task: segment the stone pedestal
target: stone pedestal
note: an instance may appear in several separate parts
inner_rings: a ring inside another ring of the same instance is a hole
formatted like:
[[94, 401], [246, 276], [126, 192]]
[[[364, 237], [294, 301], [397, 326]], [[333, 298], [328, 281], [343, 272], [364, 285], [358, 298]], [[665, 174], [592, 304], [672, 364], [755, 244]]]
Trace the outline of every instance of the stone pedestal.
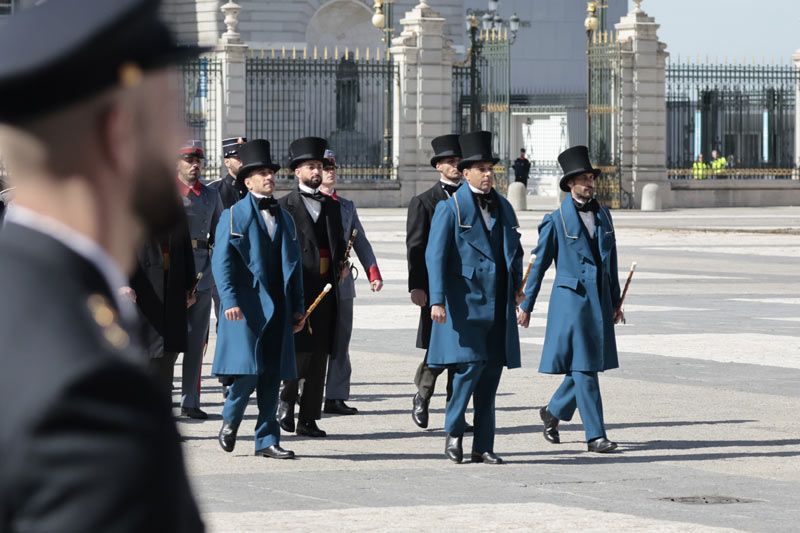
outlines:
[[511, 182], [508, 187], [507, 198], [516, 212], [521, 212], [527, 210], [527, 191], [525, 185], [520, 182]]
[[216, 59], [220, 62], [222, 75], [222, 87], [221, 104], [217, 107], [219, 115], [217, 123], [219, 127], [219, 139], [242, 136], [246, 135], [246, 58], [248, 46], [244, 44], [237, 29], [240, 6], [233, 2], [227, 2], [219, 9], [225, 14], [224, 21], [227, 29], [220, 37], [215, 52]]
[[401, 187], [402, 204], [406, 205], [413, 196], [430, 187], [439, 177], [429, 163], [432, 153], [431, 142], [434, 137], [452, 132], [452, 66], [454, 51], [445, 39], [444, 32], [445, 19], [422, 1], [399, 22], [403, 28], [401, 34], [392, 41], [391, 54], [399, 72], [398, 85], [394, 89], [393, 127], [393, 157]]
[[666, 60], [668, 56], [665, 43], [659, 42], [657, 34], [658, 24], [639, 7], [639, 3], [616, 25], [621, 51], [621, 110], [622, 155], [621, 164], [623, 188], [631, 192], [634, 209], [641, 206], [643, 188], [650, 183], [657, 184], [662, 206], [669, 207], [671, 190], [666, 171]]

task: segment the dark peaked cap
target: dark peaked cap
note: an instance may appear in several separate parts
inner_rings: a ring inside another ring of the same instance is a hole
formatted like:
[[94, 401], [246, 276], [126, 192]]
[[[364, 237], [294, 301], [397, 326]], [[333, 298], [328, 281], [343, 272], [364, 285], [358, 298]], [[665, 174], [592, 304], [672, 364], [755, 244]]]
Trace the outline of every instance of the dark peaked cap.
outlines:
[[118, 86], [132, 86], [139, 83], [144, 72], [197, 56], [204, 49], [179, 46], [159, 17], [160, 0], [50, 0], [31, 8], [23, 10], [9, 18], [0, 29], [0, 122], [20, 123], [88, 99], [101, 91]]

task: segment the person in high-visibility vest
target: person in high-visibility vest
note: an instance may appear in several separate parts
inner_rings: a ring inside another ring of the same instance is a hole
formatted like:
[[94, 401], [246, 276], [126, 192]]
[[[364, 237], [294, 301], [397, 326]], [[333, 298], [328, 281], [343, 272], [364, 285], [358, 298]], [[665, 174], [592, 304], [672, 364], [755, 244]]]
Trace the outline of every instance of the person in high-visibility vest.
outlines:
[[727, 161], [725, 157], [720, 155], [716, 150], [712, 150], [712, 160], [711, 165], [712, 171], [715, 177], [724, 177], [724, 172], [727, 167]]
[[707, 179], [709, 172], [709, 164], [704, 161], [704, 157], [702, 153], [699, 153], [697, 160], [693, 164], [692, 168], [692, 172], [694, 179]]

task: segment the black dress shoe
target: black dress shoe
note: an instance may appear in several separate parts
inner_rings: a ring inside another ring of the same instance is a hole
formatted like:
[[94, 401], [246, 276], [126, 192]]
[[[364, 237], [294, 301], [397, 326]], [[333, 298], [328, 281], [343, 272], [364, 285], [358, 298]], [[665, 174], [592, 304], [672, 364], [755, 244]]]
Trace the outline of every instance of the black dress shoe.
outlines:
[[424, 429], [428, 427], [429, 419], [429, 414], [428, 410], [429, 400], [422, 398], [417, 392], [413, 398], [412, 419], [417, 426]]
[[481, 453], [473, 452], [471, 454], [471, 462], [475, 463], [498, 464], [503, 464], [503, 460], [498, 456], [492, 452], [485, 452]]
[[287, 432], [291, 433], [295, 432], [295, 420], [294, 413], [295, 407], [294, 403], [280, 401], [278, 409], [277, 418], [281, 429]]
[[208, 414], [196, 407], [190, 408], [181, 408], [181, 416], [187, 417], [193, 419], [197, 419], [204, 420], [208, 418]]
[[219, 432], [218, 441], [222, 449], [226, 452], [232, 452], [235, 446], [238, 428], [239, 427], [224, 422]]
[[462, 436], [455, 437], [448, 434], [446, 437], [445, 453], [448, 459], [456, 463], [461, 463], [463, 459], [462, 440]]
[[286, 450], [282, 448], [278, 445], [272, 445], [268, 447], [257, 451], [256, 450], [255, 455], [259, 455], [264, 457], [276, 459], [295, 459], [295, 453], [290, 450]]
[[327, 433], [318, 427], [316, 421], [312, 420], [308, 421], [301, 419], [298, 421], [296, 431], [297, 435], [302, 435], [317, 438], [326, 437]]
[[549, 442], [555, 444], [560, 444], [560, 437], [558, 429], [559, 420], [551, 414], [546, 406], [539, 409], [540, 417], [544, 423], [544, 438]]
[[350, 415], [354, 415], [358, 413], [358, 409], [347, 405], [344, 400], [325, 400], [323, 412], [327, 414]]
[[617, 443], [611, 441], [604, 437], [601, 437], [588, 442], [588, 451], [598, 453], [606, 453], [610, 452], [614, 450], [618, 447]]

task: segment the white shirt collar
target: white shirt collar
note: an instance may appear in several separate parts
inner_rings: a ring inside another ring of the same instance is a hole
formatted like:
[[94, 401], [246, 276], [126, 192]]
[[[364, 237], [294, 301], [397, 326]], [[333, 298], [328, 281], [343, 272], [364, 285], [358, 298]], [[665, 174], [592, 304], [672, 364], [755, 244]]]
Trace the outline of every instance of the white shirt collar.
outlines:
[[298, 186], [300, 191], [305, 192], [311, 194], [313, 194], [318, 191], [305, 185], [301, 182], [298, 182]]
[[485, 193], [479, 189], [473, 186], [467, 182], [468, 185], [471, 191], [476, 194], [487, 194]]
[[44, 234], [50, 236], [95, 266], [107, 284], [121, 314], [126, 321], [136, 321], [136, 313], [132, 303], [119, 294], [119, 289], [128, 285], [127, 278], [123, 274], [120, 267], [103, 248], [87, 236], [52, 218], [19, 205], [11, 205], [7, 212], [6, 220]]
[[440, 182], [441, 182], [448, 185], [455, 186], [455, 187], [459, 186], [460, 182], [455, 182], [444, 177], [445, 176], [440, 176]]

